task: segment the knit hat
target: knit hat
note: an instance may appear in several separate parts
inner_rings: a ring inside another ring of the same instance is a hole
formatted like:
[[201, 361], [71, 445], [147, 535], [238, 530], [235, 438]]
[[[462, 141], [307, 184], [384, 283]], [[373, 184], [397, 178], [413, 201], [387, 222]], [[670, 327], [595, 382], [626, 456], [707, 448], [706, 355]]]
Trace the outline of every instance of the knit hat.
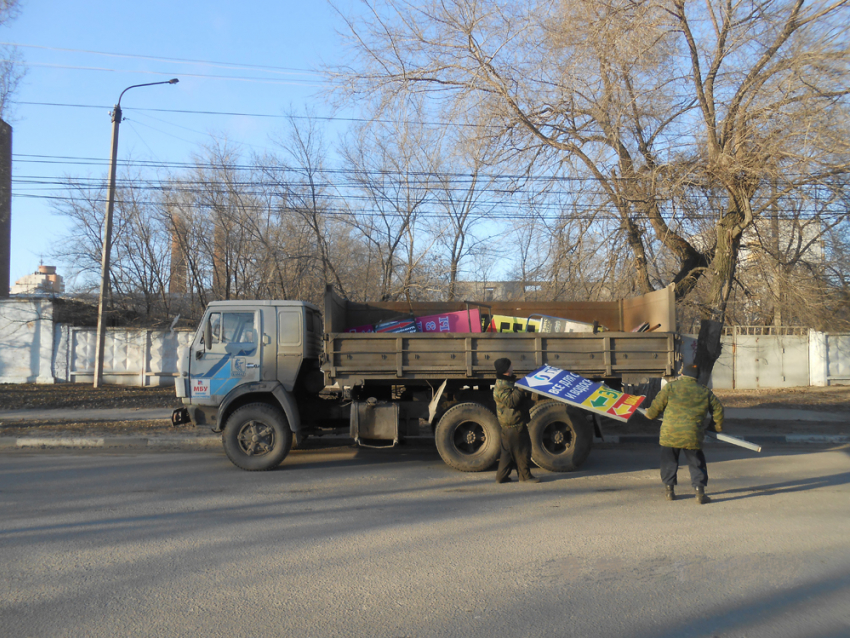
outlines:
[[683, 365], [682, 375], [690, 377], [697, 378], [699, 370], [697, 366], [692, 364], [690, 365]]
[[497, 375], [503, 376], [507, 373], [511, 366], [511, 360], [507, 358], [499, 358], [494, 363], [495, 370]]

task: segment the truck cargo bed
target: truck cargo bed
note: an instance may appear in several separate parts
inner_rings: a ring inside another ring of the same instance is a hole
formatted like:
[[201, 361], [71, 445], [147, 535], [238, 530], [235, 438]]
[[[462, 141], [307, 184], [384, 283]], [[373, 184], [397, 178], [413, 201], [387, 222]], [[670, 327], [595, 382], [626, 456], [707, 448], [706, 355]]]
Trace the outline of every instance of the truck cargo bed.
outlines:
[[[424, 381], [450, 379], [492, 379], [494, 361], [501, 357], [511, 358], [517, 375], [524, 375], [544, 365], [550, 365], [593, 378], [619, 378], [628, 383], [643, 383], [646, 378], [674, 374], [677, 354], [675, 334], [668, 331], [675, 316], [672, 310], [672, 289], [623, 302], [545, 303], [498, 302], [471, 305], [491, 313], [524, 316], [537, 313], [614, 326], [618, 329], [596, 333], [346, 333], [347, 328], [394, 318], [463, 310], [470, 306], [463, 302], [406, 304], [395, 303], [356, 304], [340, 298], [330, 288], [325, 295], [325, 324], [323, 368], [328, 385], [356, 386], [372, 381]], [[624, 321], [638, 326], [642, 322], [661, 324], [664, 331], [637, 333], [621, 331]]]

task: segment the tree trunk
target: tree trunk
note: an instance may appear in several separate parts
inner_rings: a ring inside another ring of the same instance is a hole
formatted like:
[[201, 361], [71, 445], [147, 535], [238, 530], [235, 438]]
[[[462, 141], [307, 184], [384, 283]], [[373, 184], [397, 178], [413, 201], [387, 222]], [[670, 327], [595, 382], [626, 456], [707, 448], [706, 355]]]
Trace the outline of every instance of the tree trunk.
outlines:
[[703, 312], [704, 318], [701, 322], [700, 332], [698, 337], [695, 363], [699, 369], [699, 381], [707, 385], [713, 371], [713, 367], [721, 352], [721, 339], [727, 305], [734, 280], [742, 232], [740, 221], [741, 214], [736, 211], [732, 211], [723, 216], [716, 227], [717, 242], [713, 259], [710, 267], [711, 273], [710, 294]]

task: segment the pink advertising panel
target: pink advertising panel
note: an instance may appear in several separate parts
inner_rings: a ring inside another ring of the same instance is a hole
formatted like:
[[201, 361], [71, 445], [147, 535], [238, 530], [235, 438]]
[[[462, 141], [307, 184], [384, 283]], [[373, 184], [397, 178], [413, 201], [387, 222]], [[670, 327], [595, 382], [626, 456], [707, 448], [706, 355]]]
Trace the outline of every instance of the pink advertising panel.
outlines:
[[419, 332], [481, 332], [481, 322], [479, 310], [475, 309], [443, 313], [436, 315], [425, 316], [416, 318], [416, 325]]

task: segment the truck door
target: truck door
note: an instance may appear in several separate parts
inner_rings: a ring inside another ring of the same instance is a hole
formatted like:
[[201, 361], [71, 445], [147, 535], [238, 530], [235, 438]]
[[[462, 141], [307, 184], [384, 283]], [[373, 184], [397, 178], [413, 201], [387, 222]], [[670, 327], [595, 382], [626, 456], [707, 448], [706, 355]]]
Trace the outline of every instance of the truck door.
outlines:
[[287, 391], [292, 391], [297, 378], [303, 357], [304, 341], [303, 335], [304, 317], [303, 308], [279, 308], [278, 314], [277, 378]]
[[[238, 385], [259, 380], [261, 367], [262, 349], [259, 345], [259, 337], [262, 333], [261, 313], [254, 309], [229, 307], [225, 310], [214, 310], [209, 313], [191, 348], [190, 359], [190, 394], [193, 403], [205, 405], [218, 405], [226, 394]], [[211, 344], [204, 343], [205, 323], [210, 323]]]

